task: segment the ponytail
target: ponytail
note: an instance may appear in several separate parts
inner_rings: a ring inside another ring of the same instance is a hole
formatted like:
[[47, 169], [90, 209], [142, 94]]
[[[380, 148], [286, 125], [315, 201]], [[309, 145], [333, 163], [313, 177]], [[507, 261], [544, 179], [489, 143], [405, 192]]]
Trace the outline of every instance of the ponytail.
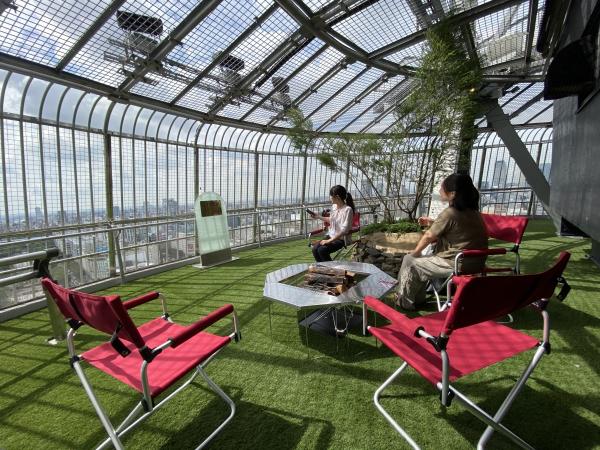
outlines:
[[350, 193], [347, 193], [345, 201], [346, 204], [351, 207], [351, 208], [354, 214], [355, 210], [355, 205], [352, 197]]

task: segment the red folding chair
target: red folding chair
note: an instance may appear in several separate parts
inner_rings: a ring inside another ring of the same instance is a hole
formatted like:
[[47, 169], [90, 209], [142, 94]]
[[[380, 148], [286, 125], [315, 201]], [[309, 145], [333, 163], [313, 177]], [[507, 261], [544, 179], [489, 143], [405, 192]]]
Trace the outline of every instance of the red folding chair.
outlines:
[[[202, 449], [231, 420], [235, 412], [235, 404], [207, 375], [204, 369], [220, 350], [233, 340], [238, 341], [240, 337], [237, 317], [231, 304], [224, 305], [189, 326], [174, 325], [167, 312], [165, 298], [157, 292], [151, 292], [125, 302], [118, 295], [99, 296], [76, 291], [62, 287], [48, 278], [42, 278], [41, 282], [49, 300], [54, 301], [71, 327], [67, 335], [67, 344], [70, 356], [70, 361], [109, 437], [97, 448], [103, 448], [112, 443], [116, 449], [122, 449], [121, 437], [138, 425], [191, 383], [199, 373], [206, 381], [209, 387], [230, 406], [230, 415], [197, 447]], [[142, 395], [140, 401], [118, 427], [113, 426], [93, 390], [83, 370], [83, 361], [128, 385]], [[84, 324], [111, 336], [109, 341], [78, 355], [75, 351], [74, 339], [76, 332]], [[160, 297], [164, 315], [137, 327], [128, 314], [128, 310]], [[228, 314], [233, 318], [233, 332], [227, 336], [221, 336], [202, 331]], [[184, 376], [193, 371], [191, 377], [157, 403], [157, 398]]]
[[[485, 275], [493, 273], [510, 272], [520, 274], [520, 261], [519, 248], [529, 219], [524, 216], [506, 216], [482, 213], [481, 215], [486, 227], [487, 233], [490, 238], [513, 244], [512, 248], [508, 249], [501, 247], [476, 250], [466, 250], [458, 254], [455, 258], [453, 274], [446, 279], [438, 288], [433, 289], [439, 312], [445, 309], [449, 306], [452, 290], [452, 276], [461, 275], [460, 269], [463, 258], [478, 257], [485, 257], [495, 255], [504, 255], [510, 252], [514, 254], [516, 259], [513, 267], [490, 267], [486, 266], [481, 274]], [[440, 292], [445, 288], [446, 290], [446, 301], [443, 303], [440, 297]], [[512, 321], [512, 317], [509, 317], [509, 321]]]
[[[488, 425], [478, 444], [478, 449], [483, 449], [493, 432], [497, 431], [523, 448], [533, 448], [501, 423], [512, 404], [543, 355], [550, 352], [550, 325], [547, 305], [558, 283], [564, 286], [557, 297], [563, 301], [570, 288], [562, 276], [570, 256], [568, 252], [563, 252], [551, 269], [539, 274], [487, 277], [455, 276], [453, 282], [458, 287], [450, 309], [411, 319], [373, 297], [365, 297], [363, 314], [367, 315], [367, 307], [377, 312], [390, 321], [389, 325], [367, 328], [373, 335], [404, 361], [400, 368], [379, 387], [373, 396], [376, 407], [397, 432], [415, 449], [420, 448], [406, 431], [385, 411], [380, 402], [380, 395], [409, 365], [440, 391], [441, 404], [447, 408], [453, 398], [460, 402], [467, 410]], [[491, 365], [512, 357], [537, 346], [538, 347], [531, 361], [493, 417], [487, 413], [455, 388], [451, 382]], [[526, 305], [533, 305], [543, 316], [543, 337], [541, 342], [536, 338], [498, 323], [494, 320]]]

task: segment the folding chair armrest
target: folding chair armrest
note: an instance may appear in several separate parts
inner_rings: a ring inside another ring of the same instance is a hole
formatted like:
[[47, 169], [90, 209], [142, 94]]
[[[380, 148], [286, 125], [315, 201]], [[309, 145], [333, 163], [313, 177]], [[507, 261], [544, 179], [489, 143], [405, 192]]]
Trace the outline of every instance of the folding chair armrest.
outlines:
[[323, 233], [326, 229], [324, 228], [320, 228], [322, 229], [318, 229], [312, 230], [308, 232], [308, 236], [311, 237], [311, 236]]
[[172, 347], [174, 348], [181, 344], [192, 337], [224, 317], [234, 312], [234, 308], [232, 304], [227, 304], [213, 311], [193, 324], [188, 326], [168, 339], [172, 342]]
[[418, 333], [423, 327], [415, 323], [403, 314], [392, 308], [375, 298], [367, 295], [364, 299], [364, 303], [371, 309], [378, 313], [396, 325], [398, 325], [410, 331], [409, 334], [418, 337], [422, 336]]
[[507, 253], [507, 249], [503, 248], [493, 248], [489, 249], [482, 249], [468, 250], [464, 250], [461, 252], [463, 257], [478, 257], [492, 255], [498, 255]]
[[132, 308], [136, 307], [149, 301], [159, 298], [160, 295], [158, 291], [153, 291], [123, 302], [123, 306], [128, 310]]

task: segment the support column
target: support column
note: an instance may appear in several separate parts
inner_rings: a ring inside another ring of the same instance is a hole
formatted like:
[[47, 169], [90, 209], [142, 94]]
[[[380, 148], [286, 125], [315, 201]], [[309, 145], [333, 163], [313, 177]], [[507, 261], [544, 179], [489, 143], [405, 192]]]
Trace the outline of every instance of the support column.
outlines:
[[496, 100], [488, 102], [488, 107], [486, 115], [489, 125], [493, 128], [501, 139], [524, 176], [527, 182], [550, 216], [553, 216], [549, 207], [550, 187], [548, 182], [513, 127], [508, 116], [503, 111]]

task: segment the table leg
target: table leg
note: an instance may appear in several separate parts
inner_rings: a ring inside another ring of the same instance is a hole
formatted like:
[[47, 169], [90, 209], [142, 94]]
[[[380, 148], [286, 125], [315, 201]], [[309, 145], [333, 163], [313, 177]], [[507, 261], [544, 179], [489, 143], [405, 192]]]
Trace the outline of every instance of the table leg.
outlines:
[[304, 310], [304, 321], [307, 325], [305, 328], [305, 334], [307, 353], [307, 358], [310, 359], [310, 352], [308, 336], [308, 324], [306, 310]]
[[272, 341], [273, 339], [272, 325], [271, 310], [271, 303], [269, 300], [268, 307], [269, 325], [270, 333], [270, 337]]

